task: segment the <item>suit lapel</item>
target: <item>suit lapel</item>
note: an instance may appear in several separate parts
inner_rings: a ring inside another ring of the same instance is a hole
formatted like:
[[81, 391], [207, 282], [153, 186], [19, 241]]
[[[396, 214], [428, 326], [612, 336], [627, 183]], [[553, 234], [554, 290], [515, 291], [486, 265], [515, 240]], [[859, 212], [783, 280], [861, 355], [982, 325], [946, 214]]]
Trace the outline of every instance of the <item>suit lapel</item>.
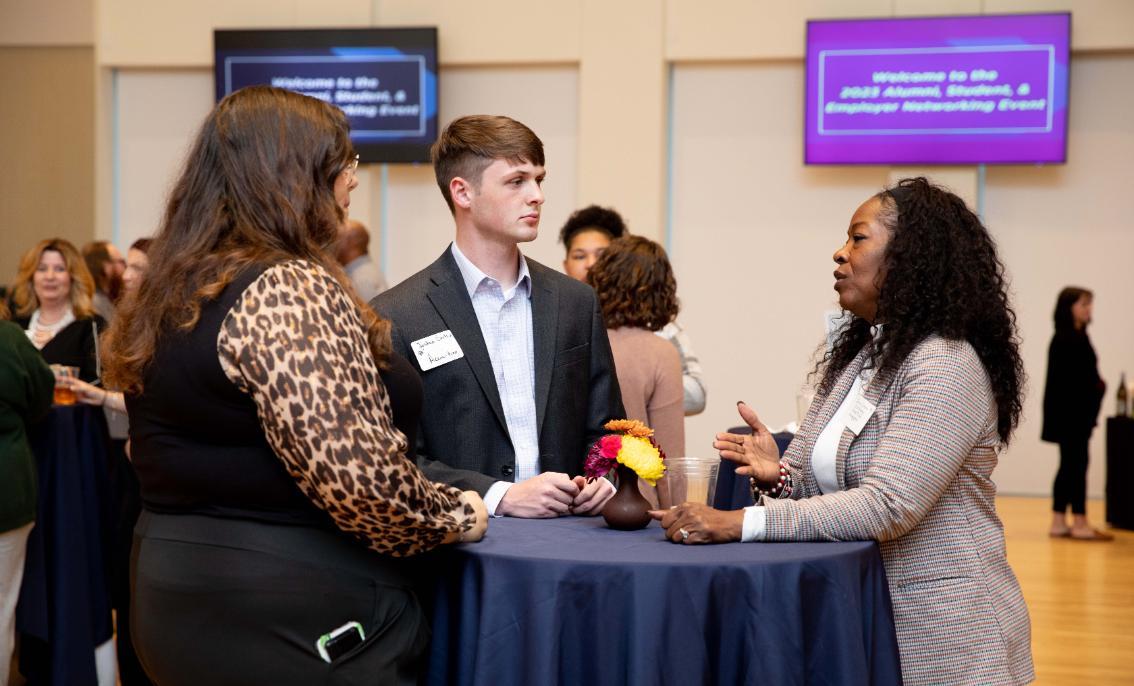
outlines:
[[430, 275], [432, 287], [427, 296], [434, 307], [458, 342], [470, 367], [501, 426], [507, 431], [507, 425], [491, 362], [472, 303], [451, 251], [447, 250], [435, 264]]
[[537, 414], [537, 431], [542, 432], [542, 423], [546, 414], [555, 355], [559, 305], [559, 291], [553, 279], [547, 279], [540, 265], [528, 260], [529, 271], [532, 279], [531, 304], [535, 376], [535, 402]]

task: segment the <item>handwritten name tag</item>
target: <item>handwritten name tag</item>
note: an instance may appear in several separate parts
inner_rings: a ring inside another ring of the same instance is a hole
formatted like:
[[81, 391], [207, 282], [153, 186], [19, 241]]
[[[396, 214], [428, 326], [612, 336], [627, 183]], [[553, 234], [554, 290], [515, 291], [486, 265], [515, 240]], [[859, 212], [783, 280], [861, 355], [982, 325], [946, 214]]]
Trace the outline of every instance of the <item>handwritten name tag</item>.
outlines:
[[877, 406], [871, 403], [862, 394], [854, 403], [846, 415], [846, 428], [850, 430], [854, 435], [858, 435], [875, 411]]
[[463, 352], [451, 330], [446, 330], [411, 342], [410, 346], [417, 359], [420, 369], [424, 371], [443, 365], [463, 357]]

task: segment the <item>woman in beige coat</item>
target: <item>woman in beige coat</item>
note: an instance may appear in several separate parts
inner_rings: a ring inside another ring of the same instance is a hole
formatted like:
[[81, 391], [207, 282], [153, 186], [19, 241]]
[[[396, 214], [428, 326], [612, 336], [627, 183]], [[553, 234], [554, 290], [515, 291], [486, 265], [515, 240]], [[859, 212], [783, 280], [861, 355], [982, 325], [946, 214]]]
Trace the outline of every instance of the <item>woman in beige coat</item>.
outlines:
[[751, 477], [757, 506], [725, 513], [689, 503], [656, 515], [674, 542], [818, 540], [878, 540], [890, 585], [905, 684], [1022, 684], [1034, 679], [1028, 614], [1016, 578], [1007, 563], [1002, 525], [995, 512], [992, 471], [1020, 416], [1023, 375], [1015, 326], [1001, 264], [988, 231], [958, 197], [919, 179], [908, 179], [866, 201], [851, 218], [847, 241], [835, 254], [835, 286], [841, 306], [852, 315], [821, 364], [817, 396], [801, 428], [781, 461], [770, 433], [750, 408], [740, 403], [740, 414], [754, 430], [753, 436], [719, 434], [715, 446], [724, 458], [740, 463], [737, 473]]

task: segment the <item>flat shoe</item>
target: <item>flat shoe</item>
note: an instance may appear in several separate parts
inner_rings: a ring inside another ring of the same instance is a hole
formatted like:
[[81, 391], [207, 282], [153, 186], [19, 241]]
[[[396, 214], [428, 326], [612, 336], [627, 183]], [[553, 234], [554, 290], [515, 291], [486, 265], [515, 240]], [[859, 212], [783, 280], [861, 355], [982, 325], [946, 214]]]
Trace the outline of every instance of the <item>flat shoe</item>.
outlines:
[[1113, 535], [1092, 528], [1089, 535], [1079, 535], [1069, 531], [1068, 537], [1074, 540], [1087, 541], [1113, 541], [1114, 537]]
[[1054, 538], [1066, 538], [1070, 537], [1070, 528], [1061, 532], [1049, 532], [1049, 537]]

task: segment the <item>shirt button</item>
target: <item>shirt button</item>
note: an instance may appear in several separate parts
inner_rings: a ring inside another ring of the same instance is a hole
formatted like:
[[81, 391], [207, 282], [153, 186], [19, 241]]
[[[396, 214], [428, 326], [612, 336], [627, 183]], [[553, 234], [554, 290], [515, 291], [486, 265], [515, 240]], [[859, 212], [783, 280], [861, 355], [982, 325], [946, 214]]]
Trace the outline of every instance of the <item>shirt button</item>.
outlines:
[[506, 477], [510, 477], [514, 474], [514, 469], [512, 465], [505, 464], [501, 468], [501, 474]]

